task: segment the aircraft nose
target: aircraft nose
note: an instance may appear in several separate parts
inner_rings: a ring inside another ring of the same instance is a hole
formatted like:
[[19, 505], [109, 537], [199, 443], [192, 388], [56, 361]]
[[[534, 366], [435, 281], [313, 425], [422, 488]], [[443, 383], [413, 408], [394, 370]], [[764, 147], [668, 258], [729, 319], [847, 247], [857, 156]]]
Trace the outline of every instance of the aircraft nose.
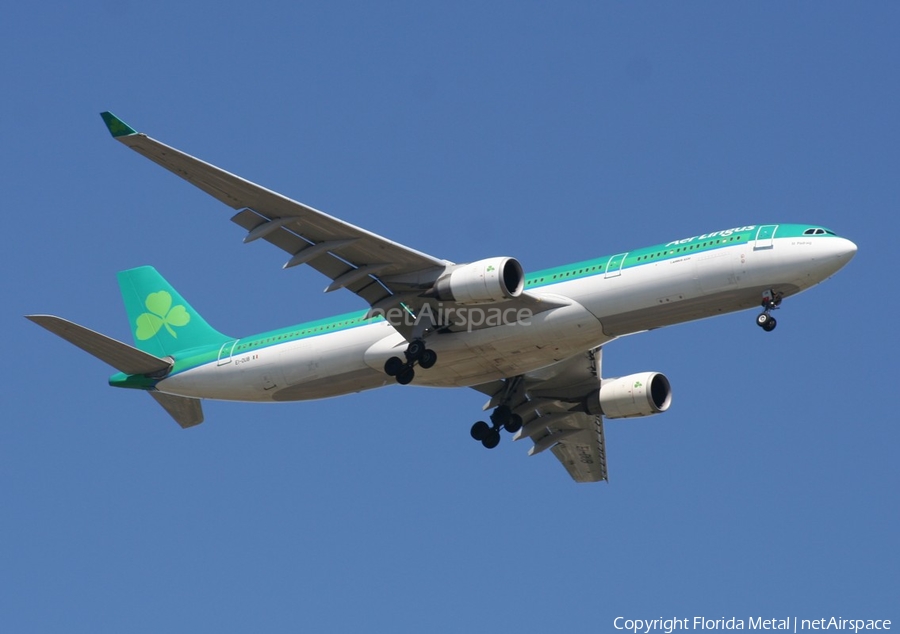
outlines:
[[823, 272], [830, 276], [848, 264], [848, 263], [854, 256], [857, 250], [857, 245], [848, 239], [838, 237], [834, 237], [822, 242], [824, 251], [818, 260]]
[[848, 262], [856, 253], [857, 249], [857, 245], [848, 239], [842, 238], [838, 238], [834, 250], [835, 256], [846, 259]]

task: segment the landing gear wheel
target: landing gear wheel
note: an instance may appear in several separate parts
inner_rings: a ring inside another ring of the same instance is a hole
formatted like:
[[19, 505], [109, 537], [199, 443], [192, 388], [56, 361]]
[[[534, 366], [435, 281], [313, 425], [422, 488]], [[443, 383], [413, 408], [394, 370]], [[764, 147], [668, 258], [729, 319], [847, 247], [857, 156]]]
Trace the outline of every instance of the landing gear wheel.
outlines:
[[427, 369], [433, 367], [437, 360], [437, 355], [434, 351], [429, 349], [425, 349], [421, 354], [419, 360], [419, 364], [423, 369]]
[[415, 375], [414, 369], [409, 366], [405, 366], [396, 376], [397, 382], [402, 385], [406, 385], [410, 383], [413, 379]]
[[409, 362], [415, 362], [420, 360], [426, 351], [425, 343], [417, 338], [409, 344], [405, 352], [405, 354]]
[[389, 376], [395, 377], [399, 375], [405, 365], [403, 361], [398, 357], [390, 357], [385, 363], [384, 368], [384, 372]]
[[509, 418], [503, 425], [505, 430], [510, 433], [516, 433], [522, 428], [523, 422], [522, 418], [517, 414], [511, 414]]
[[479, 421], [474, 423], [471, 429], [470, 433], [473, 439], [477, 441], [481, 441], [488, 436], [492, 430], [485, 421]]
[[500, 440], [500, 435], [498, 429], [490, 429], [487, 435], [481, 440], [482, 444], [485, 448], [490, 449], [495, 448], [499, 444]]
[[771, 332], [776, 327], [777, 323], [776, 319], [770, 315], [766, 311], [756, 317], [756, 323], [767, 332]]
[[523, 425], [523, 418], [514, 412], [508, 404], [501, 404], [494, 409], [490, 416], [491, 423], [489, 424], [483, 421], [479, 421], [473, 424], [470, 433], [473, 439], [482, 443], [484, 447], [490, 449], [494, 448], [499, 444], [501, 436], [501, 429], [513, 434], [519, 431]]

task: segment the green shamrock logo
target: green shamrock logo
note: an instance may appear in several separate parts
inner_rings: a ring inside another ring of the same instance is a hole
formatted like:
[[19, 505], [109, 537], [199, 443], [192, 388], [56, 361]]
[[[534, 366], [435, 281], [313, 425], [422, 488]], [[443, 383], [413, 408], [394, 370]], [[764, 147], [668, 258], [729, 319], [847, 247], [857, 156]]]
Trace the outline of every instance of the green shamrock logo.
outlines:
[[131, 130], [122, 122], [116, 119], [113, 119], [109, 121], [108, 125], [110, 132], [114, 136], [118, 136], [127, 135]]
[[489, 265], [486, 269], [487, 272], [493, 272], [495, 269], [496, 268], [491, 265]]
[[642, 387], [642, 383], [640, 381], [636, 381], [633, 386], [635, 389], [638, 388]]
[[144, 304], [149, 312], [142, 313], [136, 320], [137, 329], [136, 336], [139, 340], [146, 340], [156, 335], [163, 326], [173, 338], [177, 338], [177, 334], [173, 328], [188, 325], [191, 316], [183, 305], [172, 306], [172, 298], [169, 292], [164, 291], [148, 294]]

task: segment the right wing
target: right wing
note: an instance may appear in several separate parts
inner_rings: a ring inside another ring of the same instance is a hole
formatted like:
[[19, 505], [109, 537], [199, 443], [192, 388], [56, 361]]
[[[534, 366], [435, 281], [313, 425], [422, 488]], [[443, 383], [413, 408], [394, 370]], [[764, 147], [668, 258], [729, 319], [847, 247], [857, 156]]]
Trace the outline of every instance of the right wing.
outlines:
[[605, 448], [605, 441], [602, 417], [596, 416], [586, 420], [575, 418], [569, 421], [569, 426], [580, 431], [557, 443], [552, 449], [553, 453], [576, 482], [587, 482], [608, 481], [608, 475]]
[[534, 444], [528, 455], [535, 455], [550, 449], [576, 482], [608, 481], [605, 440], [602, 416], [586, 413], [583, 403], [589, 394], [600, 387], [601, 348], [595, 348], [532, 373], [473, 387], [491, 397], [484, 409], [504, 403], [523, 419], [523, 425], [512, 440], [530, 438]]

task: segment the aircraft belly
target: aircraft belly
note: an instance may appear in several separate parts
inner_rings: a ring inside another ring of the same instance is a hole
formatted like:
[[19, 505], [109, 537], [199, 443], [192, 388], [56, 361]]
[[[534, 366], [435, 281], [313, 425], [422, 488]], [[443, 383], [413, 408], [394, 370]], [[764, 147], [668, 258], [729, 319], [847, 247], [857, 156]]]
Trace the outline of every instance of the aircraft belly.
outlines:
[[273, 400], [282, 401], [324, 398], [385, 386], [389, 379], [382, 371], [376, 372], [365, 364], [365, 352], [384, 331], [394, 331], [385, 324], [373, 324], [368, 326], [306, 339], [285, 347], [279, 354], [279, 363], [284, 379], [281, 387], [275, 390]]
[[373, 372], [364, 363], [364, 353], [374, 337], [381, 336], [376, 324], [363, 327], [275, 345], [244, 355], [236, 355], [224, 364], [210, 363], [169, 377], [157, 384], [157, 390], [175, 395], [222, 400], [245, 401], [275, 401], [321, 398], [383, 386], [385, 375]]
[[[608, 278], [594, 276], [588, 279], [593, 281], [589, 288], [572, 288], [572, 296], [585, 305], [602, 323], [604, 333], [609, 339], [629, 333], [648, 329], [646, 315], [651, 319], [658, 315], [684, 310], [683, 306], [701, 301], [705, 292], [697, 278], [698, 262], [696, 254], [654, 262], [623, 270], [619, 276]], [[634, 321], [635, 315], [640, 315], [641, 319]], [[718, 263], [707, 263], [709, 267]]]
[[[532, 316], [527, 323], [493, 327], [475, 331], [435, 335], [427, 340], [427, 345], [438, 354], [438, 363], [429, 370], [417, 370], [414, 384], [442, 387], [466, 386], [517, 375], [546, 366], [603, 343], [607, 340], [596, 318], [580, 304], [569, 305]], [[367, 355], [367, 362], [376, 367], [379, 359]]]
[[780, 292], [785, 296], [793, 295], [824, 279], [812, 271], [809, 259], [794, 262], [795, 252], [782, 240], [775, 239], [768, 248], [754, 250], [752, 244], [735, 245], [707, 253], [687, 255], [624, 270], [620, 276], [611, 279], [589, 278], [595, 280], [591, 290], [578, 289], [572, 296], [586, 305], [599, 319], [607, 336], [613, 337], [746, 309], [757, 307], [763, 292], [770, 289]]
[[[233, 363], [219, 366], [215, 361], [165, 378], [156, 385], [158, 391], [173, 395], [220, 400], [249, 401], [271, 401], [271, 393], [263, 389], [262, 376], [258, 384], [253, 380], [248, 380], [248, 373]], [[271, 370], [271, 364], [265, 364], [267, 370]]]
[[641, 283], [634, 283], [635, 291], [626, 310], [608, 312], [602, 308], [599, 316], [607, 334], [617, 336], [737, 311], [759, 307], [764, 291], [773, 290], [787, 297], [798, 293], [824, 279], [811, 273], [808, 259], [796, 259], [796, 253], [784, 239], [775, 239], [769, 248], [755, 249], [749, 244], [721, 249], [723, 255], [696, 260], [693, 269], [694, 281], [681, 276], [669, 278], [665, 297], [659, 287], [649, 283], [643, 292]]
[[275, 392], [271, 398], [275, 401], [289, 401], [322, 399], [376, 388], [396, 382], [383, 372], [377, 372], [367, 367], [358, 369], [342, 372], [334, 375], [308, 380], [298, 384], [288, 386]]
[[[384, 362], [391, 356], [403, 356], [407, 341], [384, 323], [357, 329], [274, 346], [265, 350], [266, 358], [263, 364], [251, 359], [243, 373], [210, 364], [167, 380], [166, 391], [186, 396], [230, 400], [291, 401], [325, 398], [371, 389], [394, 383], [383, 371]], [[427, 338], [427, 345], [438, 354], [438, 363], [430, 369], [417, 368], [413, 385], [444, 387], [465, 386], [519, 374], [549, 365], [607, 341], [596, 318], [579, 304], [574, 304], [535, 315], [527, 323], [487, 328], [473, 331], [435, 335]], [[249, 372], [255, 363], [257, 372]]]
[[[771, 285], [723, 290], [687, 300], [644, 307], [621, 313], [603, 316], [604, 331], [609, 334], [620, 336], [661, 327], [752, 308], [759, 307], [763, 292], [774, 287]], [[782, 292], [784, 296], [792, 295], [802, 290], [798, 286], [787, 284], [774, 285], [775, 290]]]

